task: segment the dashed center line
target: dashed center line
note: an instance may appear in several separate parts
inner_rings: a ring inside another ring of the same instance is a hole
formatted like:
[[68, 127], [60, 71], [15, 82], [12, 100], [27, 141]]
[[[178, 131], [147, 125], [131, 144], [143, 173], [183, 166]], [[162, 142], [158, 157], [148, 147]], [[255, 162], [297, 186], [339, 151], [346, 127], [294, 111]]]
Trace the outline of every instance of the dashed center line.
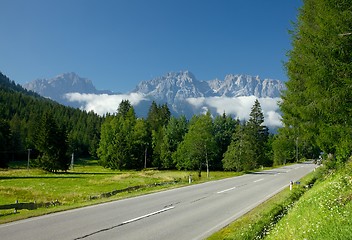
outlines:
[[158, 211], [147, 214], [139, 217], [128, 220], [121, 223], [122, 225], [137, 221], [142, 219], [145, 218], [149, 217], [153, 215], [159, 214], [159, 213], [167, 211], [174, 208], [174, 206], [170, 206], [172, 207], [165, 208]]
[[233, 187], [228, 189], [227, 189], [217, 192], [218, 194], [223, 193], [229, 191], [230, 191], [236, 188], [237, 187]]
[[265, 179], [262, 179], [264, 178], [256, 180], [255, 179], [254, 183], [259, 182]]
[[84, 239], [86, 238], [97, 234], [100, 233], [111, 230], [115, 228], [120, 227], [127, 224], [143, 219], [161, 213], [172, 209], [176, 207], [172, 206], [169, 206], [171, 207], [164, 208], [158, 211], [153, 212], [145, 215], [128, 220], [114, 226], [113, 226], [99, 230], [83, 236], [82, 237], [78, 237], [73, 240], [76, 240]]

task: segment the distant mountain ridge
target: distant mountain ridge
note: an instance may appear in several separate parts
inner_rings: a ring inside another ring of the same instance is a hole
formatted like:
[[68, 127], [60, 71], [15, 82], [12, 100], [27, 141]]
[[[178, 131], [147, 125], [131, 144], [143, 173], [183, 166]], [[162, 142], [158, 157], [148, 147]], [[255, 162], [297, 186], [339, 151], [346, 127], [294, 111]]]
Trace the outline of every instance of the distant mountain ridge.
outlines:
[[27, 83], [22, 86], [27, 89], [35, 92], [45, 97], [49, 98], [62, 104], [68, 106], [76, 107], [80, 107], [79, 104], [68, 101], [65, 95], [68, 93], [78, 92], [78, 93], [101, 94], [114, 94], [110, 91], [105, 90], [101, 91], [96, 89], [91, 80], [79, 76], [75, 72], [65, 73], [49, 79], [37, 79]]
[[168, 101], [193, 97], [230, 97], [251, 96], [255, 96], [259, 98], [263, 98], [267, 97], [272, 98], [280, 97], [281, 91], [285, 89], [285, 86], [283, 82], [279, 80], [267, 79], [262, 80], [258, 76], [240, 75], [228, 74], [223, 81], [218, 79], [207, 81], [199, 81], [190, 71], [185, 71], [183, 72], [172, 72], [160, 77], [147, 81], [143, 81], [137, 85], [136, 89], [132, 92], [137, 92], [145, 94], [147, 96], [152, 96], [156, 99], [167, 99]]
[[[140, 100], [134, 105], [136, 110], [137, 115], [145, 117], [152, 101], [162, 104], [167, 103], [171, 111], [175, 115], [185, 115], [190, 118], [193, 114], [197, 114], [209, 110], [214, 110], [214, 103], [219, 99], [234, 98], [250, 96], [257, 98], [270, 98], [275, 99], [280, 98], [282, 92], [285, 88], [284, 84], [281, 80], [266, 79], [262, 79], [258, 76], [227, 74], [223, 80], [216, 79], [205, 81], [199, 80], [189, 71], [181, 71], [177, 72], [171, 72], [159, 77], [149, 80], [140, 82], [131, 92], [124, 94], [124, 96], [139, 96]], [[87, 100], [87, 94], [96, 94], [94, 95], [106, 94], [116, 96], [122, 94], [115, 94], [109, 91], [100, 91], [95, 88], [91, 80], [79, 77], [76, 73], [66, 73], [50, 79], [38, 79], [24, 85], [26, 89], [34, 91], [41, 95], [52, 99], [62, 104], [83, 109], [86, 109], [86, 106], [91, 105], [93, 100]], [[69, 99], [70, 93], [77, 93], [74, 98]], [[116, 111], [118, 103], [113, 107]]]
[[[267, 79], [260, 79], [259, 76], [239, 75], [230, 74], [225, 76], [224, 80], [217, 79], [208, 81], [199, 81], [190, 71], [183, 71], [179, 72], [171, 72], [161, 77], [158, 77], [148, 81], [141, 81], [132, 92], [142, 94], [145, 98], [156, 101], [158, 103], [168, 103], [172, 111], [177, 114], [183, 114], [189, 116], [200, 111], [199, 109], [194, 109], [194, 106], [189, 106], [189, 99], [217, 97], [221, 98], [234, 98], [246, 96], [254, 96], [257, 98], [280, 98], [282, 91], [286, 88], [283, 82], [279, 80]], [[207, 105], [202, 107], [203, 108], [209, 109]]]

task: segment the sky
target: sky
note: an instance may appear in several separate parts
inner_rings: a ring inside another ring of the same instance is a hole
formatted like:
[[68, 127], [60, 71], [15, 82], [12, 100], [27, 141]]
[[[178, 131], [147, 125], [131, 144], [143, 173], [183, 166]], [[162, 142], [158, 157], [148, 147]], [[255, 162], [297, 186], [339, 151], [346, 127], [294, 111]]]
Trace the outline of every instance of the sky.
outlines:
[[0, 71], [16, 82], [22, 84], [38, 78], [51, 78], [66, 72], [75, 72], [80, 76], [92, 80], [97, 89], [125, 93], [132, 91], [139, 82], [161, 76], [167, 73], [188, 70], [192, 72], [198, 80], [224, 79], [226, 74], [245, 74], [286, 81], [287, 77], [283, 64], [287, 59], [286, 54], [291, 48], [291, 38], [287, 31], [293, 28], [292, 22], [296, 22], [298, 10], [302, 4], [301, 0], [128, 0], [0, 0], [0, 27], [1, 31], [0, 46]]

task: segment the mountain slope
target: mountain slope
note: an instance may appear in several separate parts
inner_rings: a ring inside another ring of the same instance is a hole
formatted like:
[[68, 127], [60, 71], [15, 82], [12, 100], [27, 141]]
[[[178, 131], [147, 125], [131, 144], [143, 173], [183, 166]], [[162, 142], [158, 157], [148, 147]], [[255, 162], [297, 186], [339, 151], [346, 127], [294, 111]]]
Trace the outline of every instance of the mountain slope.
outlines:
[[162, 100], [170, 103], [179, 100], [183, 100], [187, 98], [206, 97], [229, 97], [252, 96], [259, 98], [266, 97], [273, 98], [280, 97], [281, 91], [285, 89], [284, 83], [278, 80], [268, 79], [261, 80], [258, 76], [255, 77], [247, 75], [235, 75], [231, 74], [227, 75], [223, 81], [218, 79], [207, 81], [198, 81], [190, 71], [184, 71], [186, 72], [169, 73], [163, 76], [148, 81], [144, 81], [139, 84], [133, 92], [142, 93], [157, 100]]
[[91, 80], [79, 76], [75, 73], [71, 72], [72, 73], [66, 73], [62, 74], [50, 79], [37, 79], [28, 83], [24, 84], [23, 87], [27, 89], [35, 92], [45, 97], [49, 98], [58, 102], [64, 105], [75, 107], [80, 107], [80, 106], [69, 101], [65, 96], [65, 94], [73, 92], [81, 93], [100, 94], [113, 94], [109, 91], [100, 91], [95, 88]]

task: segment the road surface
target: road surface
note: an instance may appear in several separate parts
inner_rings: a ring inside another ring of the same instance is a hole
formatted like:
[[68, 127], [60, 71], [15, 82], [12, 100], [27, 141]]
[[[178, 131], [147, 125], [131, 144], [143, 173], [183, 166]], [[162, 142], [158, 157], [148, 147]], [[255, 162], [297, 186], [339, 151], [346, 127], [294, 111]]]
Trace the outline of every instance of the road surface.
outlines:
[[291, 180], [296, 181], [314, 169], [316, 165], [309, 163], [303, 163], [255, 173], [227, 179], [199, 184], [132, 198], [107, 203], [48, 215], [0, 225], [0, 239], [5, 240], [38, 240], [42, 239], [57, 240], [68, 239], [72, 240], [111, 239], [126, 239], [130, 240], [139, 239], [169, 239], [204, 239], [212, 233], [217, 231], [284, 188], [289, 186]]

